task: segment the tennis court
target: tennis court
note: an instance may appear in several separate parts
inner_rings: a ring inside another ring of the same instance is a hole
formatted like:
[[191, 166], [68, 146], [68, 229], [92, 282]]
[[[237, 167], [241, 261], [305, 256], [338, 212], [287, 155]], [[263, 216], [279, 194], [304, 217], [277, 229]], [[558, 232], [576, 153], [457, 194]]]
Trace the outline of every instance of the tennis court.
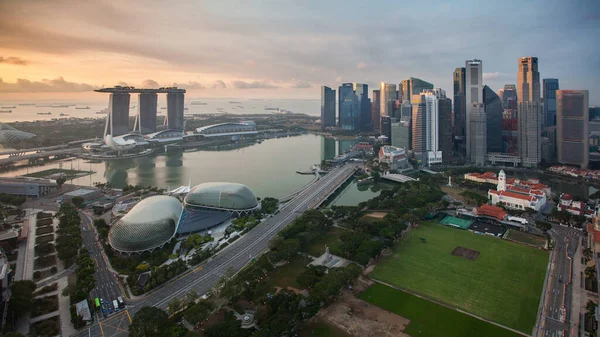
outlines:
[[465, 219], [463, 219], [451, 216], [447, 216], [441, 220], [440, 223], [446, 225], [459, 228], [462, 229], [468, 229], [470, 225], [471, 225], [473, 221]]

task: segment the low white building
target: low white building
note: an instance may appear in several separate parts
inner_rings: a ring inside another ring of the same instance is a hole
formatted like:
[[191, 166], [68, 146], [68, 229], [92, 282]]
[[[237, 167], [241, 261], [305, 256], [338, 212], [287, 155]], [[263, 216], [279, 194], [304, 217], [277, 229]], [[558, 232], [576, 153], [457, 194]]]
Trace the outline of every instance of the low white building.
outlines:
[[400, 148], [391, 146], [381, 146], [378, 157], [380, 163], [386, 163], [390, 170], [397, 170], [407, 168], [409, 164], [405, 149]]
[[502, 169], [498, 175], [498, 182], [496, 190], [490, 189], [488, 192], [488, 198], [493, 205], [500, 204], [508, 208], [520, 210], [524, 210], [528, 208], [531, 208], [538, 211], [544, 206], [547, 200], [546, 194], [542, 190], [525, 187], [511, 185], [507, 185], [506, 180], [506, 175]]

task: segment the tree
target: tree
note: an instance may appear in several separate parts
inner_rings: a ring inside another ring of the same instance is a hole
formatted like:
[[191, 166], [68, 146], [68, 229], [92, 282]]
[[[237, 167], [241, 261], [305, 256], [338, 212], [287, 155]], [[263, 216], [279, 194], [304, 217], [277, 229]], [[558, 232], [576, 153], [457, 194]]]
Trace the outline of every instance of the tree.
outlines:
[[59, 189], [60, 189], [65, 182], [66, 182], [66, 178], [62, 177], [58, 177], [60, 178], [56, 179], [56, 183]]
[[12, 294], [9, 301], [10, 306], [14, 311], [16, 316], [20, 317], [30, 312], [33, 308], [35, 300], [33, 294], [36, 288], [35, 282], [28, 280], [24, 280], [22, 281], [15, 281], [11, 286], [11, 292]]
[[71, 203], [77, 207], [78, 208], [83, 208], [84, 206], [84, 199], [78, 196], [71, 198]]
[[593, 315], [595, 314], [596, 307], [597, 305], [594, 301], [590, 300], [588, 300], [586, 304], [586, 310]]
[[18, 332], [9, 332], [5, 334], [4, 333], [4, 337], [25, 337], [24, 335]]
[[583, 254], [586, 260], [591, 260], [593, 256], [593, 252], [590, 248], [586, 248], [583, 250]]
[[206, 329], [205, 335], [209, 337], [232, 337], [230, 336], [243, 337], [249, 336], [252, 334], [252, 330], [248, 329], [242, 329], [239, 322], [233, 317], [233, 313], [227, 312], [225, 315], [225, 320], [213, 325]]
[[277, 208], [279, 201], [278, 199], [270, 197], [265, 197], [261, 202], [261, 212], [264, 213], [269, 214], [274, 213], [277, 209]]
[[179, 299], [175, 298], [168, 303], [168, 305], [167, 309], [170, 313], [174, 313], [180, 310], [181, 308], [181, 302]]
[[380, 179], [381, 175], [379, 171], [373, 170], [371, 173], [371, 177], [372, 177], [374, 181], [378, 181]]
[[552, 225], [550, 223], [543, 221], [536, 220], [535, 223], [536, 227], [544, 231], [547, 231], [551, 229], [552, 227]]
[[135, 315], [130, 326], [129, 333], [130, 337], [145, 337], [168, 336], [172, 326], [173, 326], [168, 317], [167, 313], [160, 309], [153, 307], [142, 307]]
[[187, 321], [191, 324], [196, 325], [202, 321], [207, 319], [215, 307], [213, 302], [206, 300], [202, 300], [195, 304], [190, 307], [184, 312], [184, 316]]
[[194, 302], [199, 297], [198, 293], [194, 290], [193, 289], [189, 291], [187, 295], [187, 298], [189, 302]]

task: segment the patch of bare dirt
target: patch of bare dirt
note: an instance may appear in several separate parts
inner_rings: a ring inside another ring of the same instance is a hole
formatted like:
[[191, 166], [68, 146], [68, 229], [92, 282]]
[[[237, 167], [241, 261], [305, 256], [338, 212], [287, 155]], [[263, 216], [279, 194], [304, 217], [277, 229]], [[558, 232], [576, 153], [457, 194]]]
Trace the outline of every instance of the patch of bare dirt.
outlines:
[[[351, 291], [344, 290], [339, 298], [331, 305], [321, 310], [317, 315], [321, 319], [339, 328], [353, 336], [360, 337], [410, 337], [402, 331], [410, 322], [408, 319], [387, 311], [356, 298]], [[361, 286], [358, 284], [355, 290]]]

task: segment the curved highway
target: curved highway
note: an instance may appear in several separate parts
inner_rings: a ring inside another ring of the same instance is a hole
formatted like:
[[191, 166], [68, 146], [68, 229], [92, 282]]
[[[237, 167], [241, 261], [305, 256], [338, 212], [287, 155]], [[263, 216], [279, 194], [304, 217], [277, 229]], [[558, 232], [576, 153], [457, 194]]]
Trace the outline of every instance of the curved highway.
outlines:
[[[131, 302], [127, 313], [132, 316], [143, 306], [152, 306], [165, 309], [170, 301], [175, 298], [181, 298], [193, 289], [199, 294], [204, 294], [212, 288], [228, 269], [232, 269], [237, 272], [258, 255], [267, 250], [269, 241], [281, 230], [302, 214], [305, 210], [317, 207], [343, 183], [350, 177], [356, 168], [356, 164], [347, 164], [333, 170], [308, 188], [300, 193], [282, 208], [279, 213], [265, 220], [259, 225], [210, 259], [202, 264], [201, 267], [187, 273], [146, 295], [143, 299]], [[75, 335], [79, 337], [88, 336], [126, 336], [127, 334], [122, 327], [111, 332], [101, 328], [98, 324], [94, 324]]]

